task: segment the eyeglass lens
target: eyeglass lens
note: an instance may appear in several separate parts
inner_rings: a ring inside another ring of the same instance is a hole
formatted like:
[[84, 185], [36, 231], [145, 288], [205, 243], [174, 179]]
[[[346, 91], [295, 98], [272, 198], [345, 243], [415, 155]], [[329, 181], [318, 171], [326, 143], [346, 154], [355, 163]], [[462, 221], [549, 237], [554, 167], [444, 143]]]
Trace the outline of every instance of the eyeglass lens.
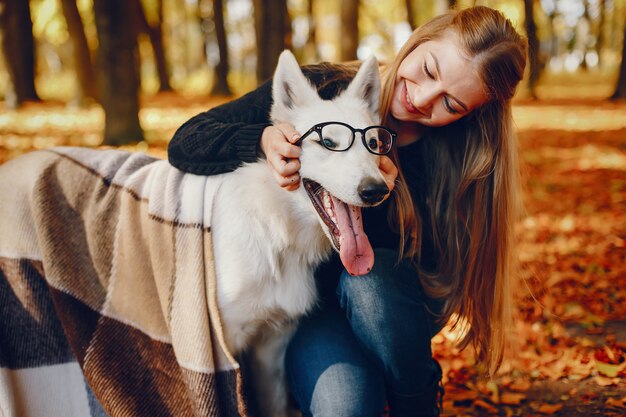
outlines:
[[[331, 150], [338, 151], [344, 151], [351, 147], [354, 140], [354, 133], [352, 129], [346, 125], [335, 123], [330, 123], [323, 126], [319, 132], [322, 145]], [[387, 129], [379, 127], [371, 127], [366, 129], [365, 128], [363, 141], [366, 147], [372, 152], [378, 154], [385, 154], [389, 152], [391, 148], [393, 140], [392, 133]]]
[[326, 148], [337, 151], [345, 151], [351, 146], [353, 139], [353, 132], [349, 127], [339, 124], [327, 124], [321, 128], [321, 137], [322, 143]]
[[387, 130], [382, 128], [374, 127], [366, 130], [364, 136], [364, 141], [369, 150], [375, 153], [380, 154], [385, 154], [389, 152], [391, 148], [392, 144], [392, 134]]

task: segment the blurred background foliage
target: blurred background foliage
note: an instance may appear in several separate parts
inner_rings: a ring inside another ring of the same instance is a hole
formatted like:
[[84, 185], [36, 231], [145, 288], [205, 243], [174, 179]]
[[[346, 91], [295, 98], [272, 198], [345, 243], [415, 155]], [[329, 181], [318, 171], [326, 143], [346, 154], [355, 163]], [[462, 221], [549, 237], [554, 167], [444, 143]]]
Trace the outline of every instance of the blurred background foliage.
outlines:
[[285, 48], [293, 49], [301, 64], [325, 61], [343, 61], [375, 55], [382, 61], [390, 60], [415, 27], [450, 8], [462, 8], [480, 4], [501, 10], [529, 40], [531, 48], [529, 72], [518, 95], [522, 97], [556, 98], [563, 81], [569, 88], [582, 88], [590, 96], [609, 98], [626, 97], [626, 64], [622, 65], [626, 10], [626, 0], [345, 0], [340, 2], [327, 0], [0, 0], [0, 25], [3, 55], [0, 61], [0, 99], [10, 108], [20, 107], [23, 103], [40, 100], [55, 101], [86, 107], [101, 105], [106, 115], [104, 143], [117, 144], [142, 141], [143, 135], [137, 114], [141, 106], [138, 98], [171, 91], [183, 96], [227, 96], [245, 93], [271, 76], [279, 53]]

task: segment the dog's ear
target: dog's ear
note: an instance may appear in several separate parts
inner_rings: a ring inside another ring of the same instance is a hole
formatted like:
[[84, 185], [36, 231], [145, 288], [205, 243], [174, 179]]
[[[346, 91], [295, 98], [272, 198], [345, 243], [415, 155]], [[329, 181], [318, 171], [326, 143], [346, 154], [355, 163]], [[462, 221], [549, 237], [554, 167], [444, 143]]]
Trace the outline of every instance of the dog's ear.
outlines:
[[303, 74], [293, 54], [289, 50], [284, 50], [279, 57], [278, 64], [274, 75], [272, 88], [273, 102], [271, 114], [271, 118], [276, 121], [288, 121], [293, 110], [311, 103], [315, 100], [320, 100], [317, 91]]
[[366, 101], [369, 111], [378, 118], [379, 110], [379, 100], [381, 85], [378, 62], [375, 56], [371, 56], [362, 64], [353, 80], [352, 80], [345, 93]]

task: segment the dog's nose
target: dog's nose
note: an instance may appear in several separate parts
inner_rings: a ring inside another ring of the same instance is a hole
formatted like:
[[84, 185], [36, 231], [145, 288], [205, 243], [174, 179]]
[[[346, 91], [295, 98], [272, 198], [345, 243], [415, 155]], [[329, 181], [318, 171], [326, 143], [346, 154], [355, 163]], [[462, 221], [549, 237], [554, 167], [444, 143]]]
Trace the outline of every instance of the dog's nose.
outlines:
[[389, 192], [387, 185], [383, 182], [379, 182], [371, 179], [368, 179], [361, 181], [358, 190], [359, 195], [364, 202], [370, 204], [375, 204], [381, 202]]

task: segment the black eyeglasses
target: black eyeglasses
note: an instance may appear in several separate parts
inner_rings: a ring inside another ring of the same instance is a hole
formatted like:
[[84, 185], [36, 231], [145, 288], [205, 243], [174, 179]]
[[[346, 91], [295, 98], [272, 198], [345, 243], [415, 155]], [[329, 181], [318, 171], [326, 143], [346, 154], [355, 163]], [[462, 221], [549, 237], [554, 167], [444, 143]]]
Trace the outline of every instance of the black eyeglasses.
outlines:
[[385, 155], [390, 152], [397, 134], [393, 131], [383, 126], [370, 126], [363, 129], [356, 129], [346, 123], [338, 122], [326, 122], [315, 125], [305, 133], [301, 137], [296, 143], [298, 145], [308, 136], [314, 132], [318, 134], [320, 144], [329, 150], [339, 152], [346, 151], [353, 145], [357, 132], [361, 134], [362, 141], [367, 150], [372, 153], [378, 155]]

